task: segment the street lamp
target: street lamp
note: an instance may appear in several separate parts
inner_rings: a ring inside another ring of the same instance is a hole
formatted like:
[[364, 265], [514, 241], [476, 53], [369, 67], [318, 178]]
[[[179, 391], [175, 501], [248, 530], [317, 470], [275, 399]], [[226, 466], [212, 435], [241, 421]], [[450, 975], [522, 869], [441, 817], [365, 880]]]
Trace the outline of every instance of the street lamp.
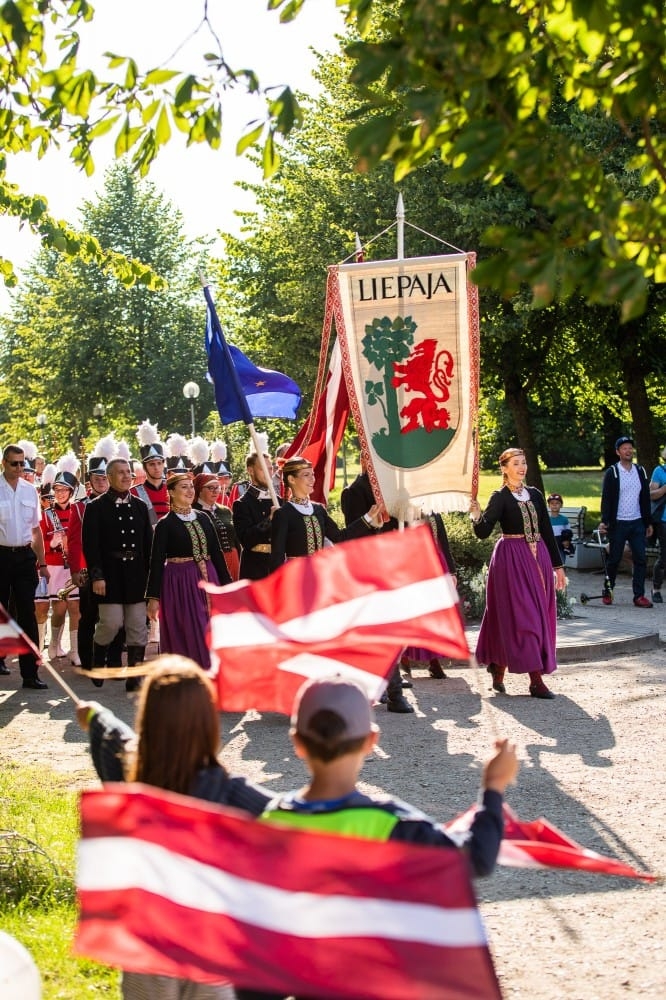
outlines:
[[40, 447], [43, 451], [45, 439], [44, 429], [47, 423], [47, 416], [43, 413], [39, 413], [36, 418], [36, 423], [40, 430]]
[[184, 397], [190, 400], [192, 437], [195, 437], [195, 421], [194, 400], [200, 395], [200, 389], [198, 384], [193, 381], [189, 381], [184, 385], [183, 390]]
[[93, 408], [93, 416], [98, 426], [105, 413], [105, 409], [104, 405], [100, 403], [96, 403]]

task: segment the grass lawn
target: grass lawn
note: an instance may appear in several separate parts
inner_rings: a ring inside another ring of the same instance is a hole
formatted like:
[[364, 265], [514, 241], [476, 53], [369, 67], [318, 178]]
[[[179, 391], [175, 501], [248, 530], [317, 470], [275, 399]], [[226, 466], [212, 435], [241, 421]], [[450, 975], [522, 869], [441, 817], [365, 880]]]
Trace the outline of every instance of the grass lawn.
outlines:
[[40, 971], [43, 984], [43, 1000], [84, 1000], [88, 998], [115, 998], [119, 996], [118, 972], [75, 957], [70, 952], [77, 916], [74, 892], [74, 872], [78, 827], [77, 796], [70, 778], [41, 767], [25, 767], [3, 761], [0, 770], [0, 928], [18, 939], [31, 953]]

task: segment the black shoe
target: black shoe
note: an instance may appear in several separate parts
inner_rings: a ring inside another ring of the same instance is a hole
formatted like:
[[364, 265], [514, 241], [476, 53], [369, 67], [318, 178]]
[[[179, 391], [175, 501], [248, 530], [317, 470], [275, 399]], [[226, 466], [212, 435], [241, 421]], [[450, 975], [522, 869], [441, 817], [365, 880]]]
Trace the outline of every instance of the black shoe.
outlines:
[[655, 604], [662, 604], [663, 600], [662, 595], [660, 590], [652, 590], [652, 602]]
[[492, 686], [495, 691], [502, 694], [506, 694], [506, 689], [503, 680], [499, 680], [496, 671], [496, 664], [491, 664], [486, 668], [488, 673], [492, 675], [493, 682]]
[[432, 678], [437, 679], [445, 679], [446, 675], [438, 659], [432, 658], [429, 662], [429, 673]]
[[541, 687], [530, 686], [529, 692], [531, 697], [550, 700], [555, 698], [554, 693], [544, 685], [540, 686]]
[[35, 676], [31, 678], [24, 678], [21, 686], [25, 689], [33, 689], [40, 690], [47, 689], [48, 685], [43, 681], [39, 678]]
[[104, 683], [104, 679], [103, 679], [95, 677], [90, 679], [96, 688], [100, 688], [102, 687]]
[[404, 678], [402, 678], [401, 685], [403, 689], [410, 689], [414, 687], [413, 683], [410, 679]]
[[130, 677], [125, 680], [125, 690], [130, 693], [138, 691], [141, 687], [142, 677], [136, 676], [138, 677]]
[[387, 699], [387, 711], [390, 712], [402, 714], [407, 714], [414, 713], [414, 709], [406, 699], [401, 695], [397, 697]]
[[0, 662], [0, 675], [3, 676], [10, 675], [11, 672], [4, 662]]

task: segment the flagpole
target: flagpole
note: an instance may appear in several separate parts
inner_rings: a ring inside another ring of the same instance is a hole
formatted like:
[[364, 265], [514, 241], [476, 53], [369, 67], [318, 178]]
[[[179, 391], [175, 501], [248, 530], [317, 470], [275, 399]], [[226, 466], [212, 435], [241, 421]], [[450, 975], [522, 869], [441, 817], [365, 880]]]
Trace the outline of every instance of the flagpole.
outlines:
[[403, 198], [401, 192], [398, 196], [396, 211], [397, 231], [397, 260], [404, 260], [404, 230], [405, 214]]
[[[404, 230], [405, 214], [403, 198], [401, 193], [399, 193], [396, 208], [397, 236], [397, 246], [396, 259], [399, 261], [404, 260]], [[404, 471], [400, 469], [398, 475], [398, 492], [401, 497], [404, 484]], [[406, 517], [401, 515], [398, 520], [399, 531], [404, 531]]]
[[[245, 416], [244, 421], [252, 440], [258, 457], [258, 461], [264, 475], [268, 492], [274, 507], [279, 506], [278, 501], [272, 479], [272, 470], [269, 470], [267, 463], [252, 420], [247, 418], [251, 416], [240, 383], [236, 387], [238, 393], [242, 398], [245, 405]], [[201, 284], [204, 290], [208, 288], [210, 284], [200, 268], [198, 271]], [[238, 382], [233, 363], [231, 363], [231, 369], [232, 373]], [[212, 299], [208, 306], [213, 309]]]
[[77, 708], [81, 704], [81, 700], [50, 664], [46, 660], [42, 659], [40, 661], [40, 666], [47, 670], [48, 672], [74, 703]]

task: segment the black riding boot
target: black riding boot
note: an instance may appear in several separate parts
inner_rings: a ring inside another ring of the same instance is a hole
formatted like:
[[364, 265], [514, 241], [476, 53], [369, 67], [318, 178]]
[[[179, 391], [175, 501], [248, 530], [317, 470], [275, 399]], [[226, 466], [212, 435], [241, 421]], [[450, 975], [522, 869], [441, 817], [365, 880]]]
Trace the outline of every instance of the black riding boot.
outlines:
[[[127, 650], [127, 666], [132, 667], [136, 666], [144, 662], [145, 646], [136, 646], [128, 645]], [[133, 676], [127, 678], [125, 682], [125, 687], [126, 691], [131, 692], [137, 691], [141, 687], [142, 677]]]
[[413, 713], [414, 709], [411, 705], [405, 698], [402, 692], [402, 681], [399, 668], [396, 664], [388, 680], [387, 691], [387, 710], [391, 712], [405, 714]]
[[[107, 657], [108, 645], [100, 645], [94, 642], [93, 643], [93, 668], [103, 668], [107, 666], [106, 659]], [[104, 682], [103, 679], [95, 678], [91, 678], [92, 682], [95, 687], [101, 688]]]

